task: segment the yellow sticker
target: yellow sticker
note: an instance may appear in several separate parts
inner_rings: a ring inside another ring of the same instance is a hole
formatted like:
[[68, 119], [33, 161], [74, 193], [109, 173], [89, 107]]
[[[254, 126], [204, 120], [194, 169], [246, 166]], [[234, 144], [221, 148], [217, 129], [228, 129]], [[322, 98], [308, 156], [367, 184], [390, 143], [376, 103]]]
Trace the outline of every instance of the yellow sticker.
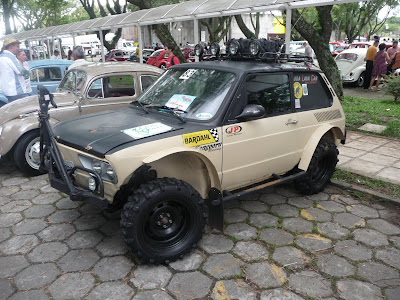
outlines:
[[207, 130], [186, 134], [182, 135], [183, 141], [185, 146], [192, 147], [199, 146], [212, 143], [218, 142], [219, 138], [218, 135], [218, 131], [215, 129], [209, 129], [211, 130]]
[[302, 86], [299, 82], [294, 82], [294, 90], [295, 98], [296, 98], [300, 99], [303, 95], [303, 91]]

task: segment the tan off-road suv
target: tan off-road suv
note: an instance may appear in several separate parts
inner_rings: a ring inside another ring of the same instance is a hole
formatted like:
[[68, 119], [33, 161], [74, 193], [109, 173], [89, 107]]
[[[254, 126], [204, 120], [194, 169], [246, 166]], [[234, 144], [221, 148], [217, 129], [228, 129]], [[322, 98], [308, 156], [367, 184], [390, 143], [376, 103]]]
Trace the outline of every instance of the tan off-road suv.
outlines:
[[[214, 57], [207, 61], [173, 66], [128, 109], [121, 109], [83, 116], [60, 122], [51, 131], [45, 110], [41, 113], [43, 153], [42, 167], [48, 169], [51, 185], [70, 195], [70, 199], [93, 203], [108, 209], [121, 209], [121, 227], [127, 245], [140, 260], [156, 263], [173, 261], [192, 249], [200, 239], [206, 222], [217, 229], [223, 229], [223, 203], [258, 189], [291, 180], [301, 192], [308, 194], [320, 192], [329, 181], [336, 166], [338, 154], [336, 143], [345, 141], [345, 117], [339, 100], [326, 77], [319, 69], [301, 64], [288, 63], [294, 60], [278, 53], [269, 53], [271, 46], [266, 40], [256, 41], [233, 40], [228, 45], [228, 57]], [[43, 92], [41, 98], [43, 103], [52, 96]]]
[[[50, 123], [53, 125], [62, 120], [76, 116], [110, 109], [126, 107], [139, 96], [164, 72], [156, 67], [127, 62], [119, 63], [100, 63], [81, 66], [71, 70], [64, 77], [54, 95], [54, 101], [59, 105], [57, 109], [52, 109]], [[40, 159], [39, 152], [39, 135], [38, 108], [37, 95], [11, 102], [0, 108], [0, 157], [7, 155], [13, 159], [21, 171], [28, 175], [40, 175], [39, 168]]]

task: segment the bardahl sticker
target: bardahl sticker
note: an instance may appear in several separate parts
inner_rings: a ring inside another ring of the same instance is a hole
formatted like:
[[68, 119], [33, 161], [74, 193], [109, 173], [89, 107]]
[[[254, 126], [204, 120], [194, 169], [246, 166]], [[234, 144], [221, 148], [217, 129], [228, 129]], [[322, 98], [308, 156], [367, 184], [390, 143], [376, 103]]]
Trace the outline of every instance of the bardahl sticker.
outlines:
[[294, 82], [294, 90], [295, 98], [299, 98], [300, 99], [303, 95], [302, 85], [298, 82]]
[[215, 128], [213, 129], [205, 130], [201, 131], [182, 135], [184, 145], [190, 147], [192, 147], [204, 145], [218, 142], [219, 140], [218, 130]]
[[165, 124], [159, 122], [153, 123], [133, 128], [122, 130], [120, 131], [128, 135], [135, 139], [139, 139], [150, 136], [156, 135], [162, 133], [167, 132], [173, 129], [173, 127], [165, 125]]

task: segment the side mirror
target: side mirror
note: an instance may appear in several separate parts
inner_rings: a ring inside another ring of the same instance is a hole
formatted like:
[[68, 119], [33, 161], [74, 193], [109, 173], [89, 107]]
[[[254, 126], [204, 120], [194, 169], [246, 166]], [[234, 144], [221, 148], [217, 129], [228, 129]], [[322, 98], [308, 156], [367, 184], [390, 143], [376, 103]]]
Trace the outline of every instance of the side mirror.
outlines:
[[250, 104], [246, 106], [245, 107], [241, 114], [236, 117], [237, 120], [241, 121], [245, 121], [253, 119], [261, 118], [265, 116], [265, 110], [263, 106], [254, 104]]

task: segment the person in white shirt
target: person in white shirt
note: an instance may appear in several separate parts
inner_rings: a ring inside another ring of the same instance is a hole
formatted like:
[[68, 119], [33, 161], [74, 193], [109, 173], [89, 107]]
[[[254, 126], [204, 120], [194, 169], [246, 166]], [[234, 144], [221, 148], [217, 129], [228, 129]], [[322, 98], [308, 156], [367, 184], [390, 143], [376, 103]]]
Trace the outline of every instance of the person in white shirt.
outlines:
[[63, 59], [62, 58], [60, 54], [60, 52], [57, 48], [56, 50], [55, 48], [54, 53], [51, 57], [52, 61], [53, 60]]
[[26, 92], [25, 81], [23, 75], [24, 71], [19, 62], [16, 56], [18, 54], [19, 46], [20, 42], [14, 38], [8, 38], [4, 40], [2, 52], [0, 56], [0, 88], [9, 101], [10, 102], [27, 96]]
[[70, 70], [77, 67], [81, 65], [84, 65], [92, 63], [92, 62], [85, 60], [85, 56], [83, 48], [79, 46], [75, 46], [72, 52], [72, 57], [74, 61], [74, 63], [69, 66], [68, 69], [69, 70]]
[[26, 92], [29, 96], [33, 95], [32, 92], [31, 84], [30, 79], [30, 70], [29, 66], [27, 62], [27, 57], [25, 51], [20, 49], [18, 52], [17, 57], [18, 60], [21, 66], [24, 70], [24, 74], [23, 74], [25, 82], [25, 88]]

